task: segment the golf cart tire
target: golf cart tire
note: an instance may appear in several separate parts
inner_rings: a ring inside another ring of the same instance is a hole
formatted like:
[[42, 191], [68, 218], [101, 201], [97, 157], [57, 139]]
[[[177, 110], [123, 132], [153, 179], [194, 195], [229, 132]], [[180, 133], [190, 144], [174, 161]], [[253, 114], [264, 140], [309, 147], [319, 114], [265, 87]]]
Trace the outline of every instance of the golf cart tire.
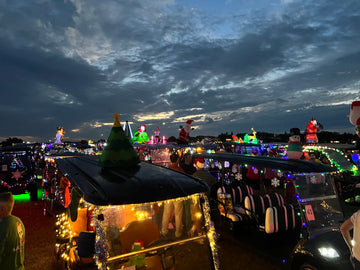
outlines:
[[319, 270], [319, 268], [313, 263], [309, 261], [304, 261], [306, 262], [303, 262], [295, 265], [297, 266], [292, 269], [296, 270]]

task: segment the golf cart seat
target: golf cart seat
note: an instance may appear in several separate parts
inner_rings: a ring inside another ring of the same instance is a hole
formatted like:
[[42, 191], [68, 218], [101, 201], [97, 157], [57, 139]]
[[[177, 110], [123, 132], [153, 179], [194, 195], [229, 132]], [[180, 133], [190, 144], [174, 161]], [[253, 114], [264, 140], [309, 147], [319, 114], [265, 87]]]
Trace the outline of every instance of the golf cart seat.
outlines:
[[285, 204], [287, 205], [269, 207], [266, 209], [265, 220], [265, 232], [269, 234], [274, 233], [291, 230], [295, 229], [297, 224], [296, 217], [297, 219], [294, 209], [293, 205], [289, 204]]
[[284, 200], [281, 194], [277, 193], [268, 193], [263, 196], [266, 210], [269, 207], [275, 206], [279, 206], [284, 205]]
[[254, 215], [257, 216], [262, 220], [264, 218], [262, 218], [265, 213], [266, 207], [265, 209], [265, 204], [264, 200], [262, 196], [258, 194], [254, 194], [246, 196], [244, 203], [247, 215], [252, 216]]
[[233, 210], [232, 212], [228, 212], [226, 211], [225, 213], [221, 212], [222, 215], [228, 218], [233, 222], [243, 221], [246, 218], [244, 206], [244, 201], [247, 195], [253, 194], [253, 189], [249, 186], [244, 183], [242, 183], [238, 181], [234, 181], [231, 185], [220, 185], [217, 190], [217, 194], [223, 193], [230, 194], [232, 200]]
[[222, 193], [226, 193], [231, 195], [233, 204], [235, 206], [241, 206], [244, 204], [245, 196], [253, 194], [253, 189], [249, 186], [244, 183], [238, 182], [240, 181], [236, 181], [229, 185], [223, 185], [219, 182], [217, 186], [215, 186], [217, 193], [217, 194]]

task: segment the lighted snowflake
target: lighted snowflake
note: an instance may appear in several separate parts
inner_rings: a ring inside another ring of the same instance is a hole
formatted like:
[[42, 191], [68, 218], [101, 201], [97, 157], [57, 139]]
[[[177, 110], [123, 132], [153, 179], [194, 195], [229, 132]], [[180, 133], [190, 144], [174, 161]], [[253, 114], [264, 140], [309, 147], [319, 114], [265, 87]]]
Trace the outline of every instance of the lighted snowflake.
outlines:
[[271, 179], [271, 185], [275, 187], [275, 188], [280, 186], [280, 180], [276, 178], [272, 178], [274, 179]]

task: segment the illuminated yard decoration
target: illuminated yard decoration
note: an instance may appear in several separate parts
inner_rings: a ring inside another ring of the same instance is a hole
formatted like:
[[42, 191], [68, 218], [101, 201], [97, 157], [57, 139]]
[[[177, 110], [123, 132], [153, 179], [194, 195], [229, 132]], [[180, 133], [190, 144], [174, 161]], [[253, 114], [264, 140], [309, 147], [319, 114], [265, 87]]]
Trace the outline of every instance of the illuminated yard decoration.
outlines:
[[306, 131], [306, 143], [318, 143], [318, 139], [316, 134], [319, 130], [323, 129], [323, 127], [317, 120], [313, 119], [307, 124]]
[[243, 141], [244, 143], [248, 143], [257, 144], [258, 142], [258, 140], [256, 136], [257, 132], [252, 128], [251, 128], [253, 135], [245, 134]]
[[58, 126], [57, 131], [55, 138], [55, 144], [61, 144], [63, 143], [63, 139], [65, 134], [65, 131], [63, 127], [59, 127]]
[[134, 135], [131, 140], [132, 143], [140, 143], [140, 144], [149, 142], [150, 140], [146, 131], [146, 127], [145, 125], [141, 125], [141, 126], [138, 130], [134, 132]]

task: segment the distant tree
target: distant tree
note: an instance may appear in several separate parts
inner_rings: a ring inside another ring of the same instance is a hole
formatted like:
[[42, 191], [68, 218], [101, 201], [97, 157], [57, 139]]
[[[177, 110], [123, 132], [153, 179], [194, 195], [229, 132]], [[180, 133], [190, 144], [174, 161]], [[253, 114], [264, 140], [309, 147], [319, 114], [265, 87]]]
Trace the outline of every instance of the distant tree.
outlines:
[[228, 132], [224, 133], [222, 133], [218, 135], [218, 138], [223, 142], [224, 142], [228, 139], [231, 139], [231, 135], [228, 134]]
[[7, 140], [6, 138], [6, 141], [1, 142], [1, 144], [3, 147], [7, 146], [11, 146], [15, 144], [23, 143], [23, 140], [15, 137], [11, 138], [10, 136]]
[[167, 140], [168, 143], [173, 143], [177, 142], [177, 138], [174, 136], [170, 136]]

